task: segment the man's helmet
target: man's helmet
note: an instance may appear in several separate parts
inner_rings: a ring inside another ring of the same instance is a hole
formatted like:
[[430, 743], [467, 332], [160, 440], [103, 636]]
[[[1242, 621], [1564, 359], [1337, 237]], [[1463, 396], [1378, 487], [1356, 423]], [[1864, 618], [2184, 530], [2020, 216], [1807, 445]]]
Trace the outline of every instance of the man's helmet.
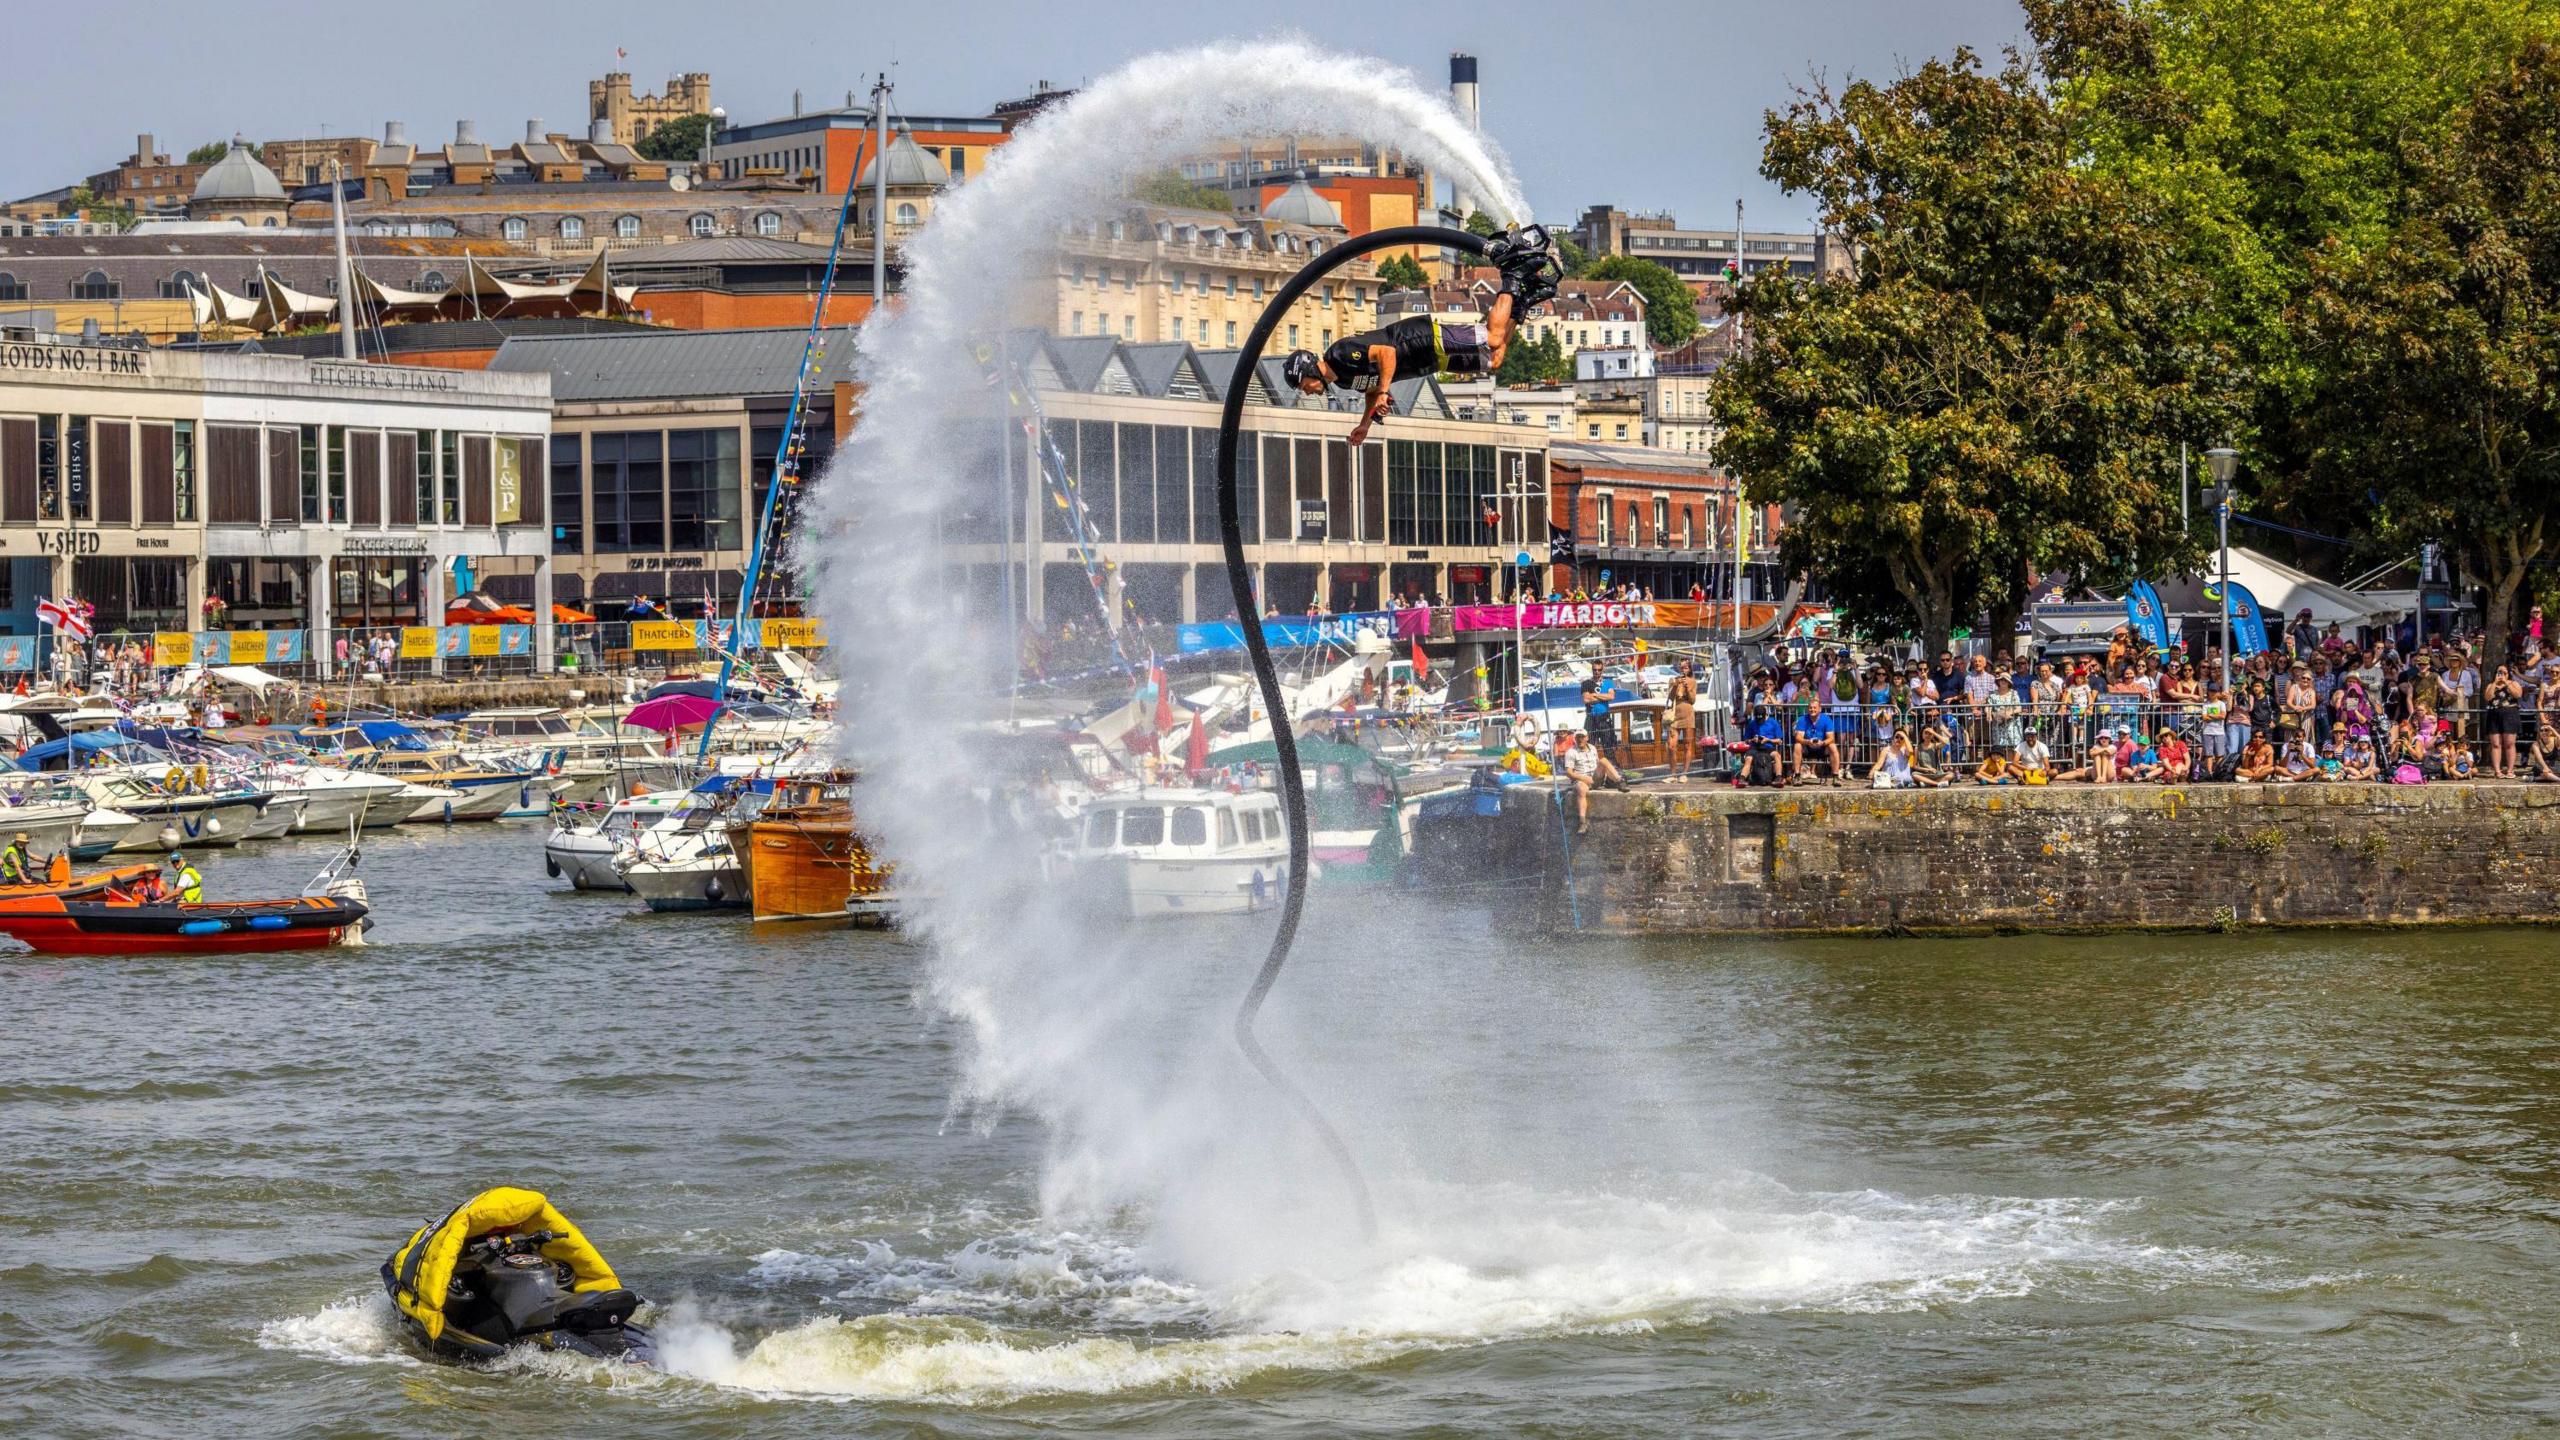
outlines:
[[1282, 369], [1284, 383], [1293, 390], [1301, 389], [1309, 379], [1324, 379], [1317, 355], [1307, 350], [1295, 350], [1284, 359]]

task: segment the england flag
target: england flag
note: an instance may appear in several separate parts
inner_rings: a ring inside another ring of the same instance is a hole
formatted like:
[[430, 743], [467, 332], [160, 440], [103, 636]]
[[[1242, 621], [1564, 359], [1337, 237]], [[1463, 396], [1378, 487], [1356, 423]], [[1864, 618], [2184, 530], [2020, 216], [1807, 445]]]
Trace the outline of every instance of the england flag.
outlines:
[[62, 602], [48, 598], [39, 600], [37, 614], [40, 621], [60, 631], [82, 639], [90, 638], [92, 627], [78, 602]]

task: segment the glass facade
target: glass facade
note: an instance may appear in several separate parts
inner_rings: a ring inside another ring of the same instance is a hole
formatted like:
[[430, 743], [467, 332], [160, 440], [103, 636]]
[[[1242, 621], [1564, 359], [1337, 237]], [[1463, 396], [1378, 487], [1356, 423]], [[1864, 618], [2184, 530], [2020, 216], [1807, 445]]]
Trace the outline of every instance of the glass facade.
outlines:
[[670, 431], [666, 439], [666, 547], [675, 550], [734, 548], [740, 544], [739, 437], [735, 428]]

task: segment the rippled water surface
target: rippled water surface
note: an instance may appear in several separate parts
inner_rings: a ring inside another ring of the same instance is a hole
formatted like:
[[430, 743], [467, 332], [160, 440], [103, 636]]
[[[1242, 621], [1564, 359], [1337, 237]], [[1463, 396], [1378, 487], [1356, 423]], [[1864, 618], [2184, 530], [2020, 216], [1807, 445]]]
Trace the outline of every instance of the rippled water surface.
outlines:
[[[285, 958], [0, 960], [0, 1435], [1192, 1435], [2513, 1433], [2558, 1413], [2560, 999], [2542, 932], [1540, 947], [1430, 902], [1327, 896], [1283, 990], [1288, 1056], [1348, 1129], [1379, 1190], [1382, 1236], [1350, 1268], [1239, 1249], [1218, 1274], [1168, 1263], [1156, 1216], [1071, 1214], [1042, 1201], [1046, 1139], [1028, 1121], [952, 1116], [958, 1033], [917, 1006], [919, 954], [892, 936], [648, 915], [625, 900], [550, 891], [531, 828], [391, 835], [365, 862], [382, 921], [370, 949]], [[409, 1229], [496, 1182], [546, 1189], [658, 1307], [666, 1373], [547, 1359], [478, 1372], [422, 1363], [393, 1329], [373, 1270]], [[1163, 933], [1167, 1012], [1216, 1038], [1263, 932], [1244, 925]], [[325, 851], [296, 844], [211, 861], [218, 895], [297, 888]], [[1280, 1167], [1266, 1177], [1323, 1212], [1336, 1181]]]

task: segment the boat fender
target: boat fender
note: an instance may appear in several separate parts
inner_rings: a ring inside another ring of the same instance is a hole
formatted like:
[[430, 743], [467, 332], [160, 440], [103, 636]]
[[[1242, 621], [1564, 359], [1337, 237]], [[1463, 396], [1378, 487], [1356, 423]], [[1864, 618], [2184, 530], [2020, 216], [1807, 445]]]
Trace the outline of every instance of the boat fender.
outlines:
[[182, 923], [178, 930], [180, 934], [197, 936], [221, 933], [226, 927], [225, 922], [218, 920], [196, 920]]
[[288, 928], [290, 923], [287, 917], [269, 915], [253, 917], [248, 926], [253, 930], [270, 931]]
[[555, 858], [546, 853], [546, 874], [553, 879], [559, 879], [562, 873], [558, 862]]
[[706, 881], [704, 892], [705, 898], [712, 902], [717, 903], [725, 899], [725, 888], [715, 875]]

